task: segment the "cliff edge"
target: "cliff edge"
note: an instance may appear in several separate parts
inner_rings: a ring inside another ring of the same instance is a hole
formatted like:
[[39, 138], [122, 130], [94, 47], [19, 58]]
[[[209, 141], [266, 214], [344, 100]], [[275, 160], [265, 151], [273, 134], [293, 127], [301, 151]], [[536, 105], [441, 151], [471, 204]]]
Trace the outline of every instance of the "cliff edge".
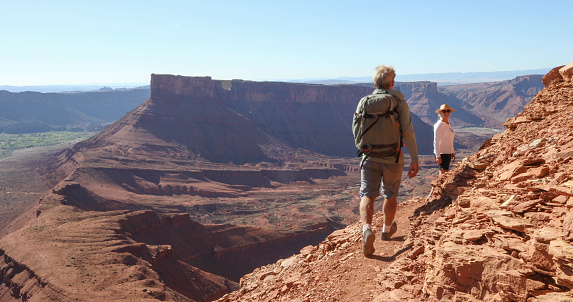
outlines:
[[[240, 290], [226, 295], [218, 301], [477, 301], [518, 301], [529, 302], [552, 301], [573, 301], [573, 166], [573, 63], [553, 69], [542, 79], [546, 86], [517, 116], [506, 121], [506, 130], [485, 142], [477, 153], [458, 163], [454, 169], [434, 180], [432, 194], [426, 198], [413, 199], [400, 204], [397, 218], [399, 230], [391, 241], [376, 240], [374, 256], [367, 258], [361, 254], [361, 240], [359, 223], [333, 233], [319, 245], [305, 247], [296, 255], [261, 268], [242, 278]], [[374, 221], [376, 235], [381, 231], [382, 214], [376, 214]]]

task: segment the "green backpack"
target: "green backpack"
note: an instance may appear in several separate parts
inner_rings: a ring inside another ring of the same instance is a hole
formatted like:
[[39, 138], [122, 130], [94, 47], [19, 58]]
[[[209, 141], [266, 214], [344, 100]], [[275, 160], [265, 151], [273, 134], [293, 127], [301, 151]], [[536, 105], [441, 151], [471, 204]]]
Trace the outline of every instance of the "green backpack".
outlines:
[[352, 126], [355, 140], [355, 144], [358, 149], [357, 156], [365, 155], [362, 160], [361, 167], [366, 157], [381, 157], [396, 156], [396, 164], [399, 160], [402, 143], [402, 138], [399, 120], [398, 105], [402, 100], [394, 95], [388, 90], [382, 89], [383, 93], [373, 94], [363, 97], [358, 104], [353, 120]]

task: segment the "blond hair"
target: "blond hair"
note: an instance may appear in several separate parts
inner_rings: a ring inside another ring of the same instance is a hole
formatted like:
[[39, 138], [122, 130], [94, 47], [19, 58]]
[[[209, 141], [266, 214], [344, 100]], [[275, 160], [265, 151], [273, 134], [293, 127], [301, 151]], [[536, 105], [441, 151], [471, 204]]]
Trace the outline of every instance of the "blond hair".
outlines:
[[390, 89], [395, 78], [396, 73], [393, 67], [389, 65], [380, 65], [376, 67], [374, 72], [373, 77], [374, 86], [379, 89]]

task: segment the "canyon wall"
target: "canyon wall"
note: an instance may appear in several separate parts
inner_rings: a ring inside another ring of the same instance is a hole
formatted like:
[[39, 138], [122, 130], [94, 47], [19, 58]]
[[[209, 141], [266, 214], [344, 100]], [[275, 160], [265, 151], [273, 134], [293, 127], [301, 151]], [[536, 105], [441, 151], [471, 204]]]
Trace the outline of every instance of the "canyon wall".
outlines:
[[360, 87], [345, 85], [316, 85], [281, 82], [261, 82], [238, 80], [214, 80], [209, 77], [192, 77], [162, 74], [151, 74], [151, 98], [188, 97], [194, 100], [219, 99], [226, 103], [231, 102], [240, 102], [244, 101], [255, 102], [299, 103], [304, 104], [312, 103], [323, 104], [349, 104], [355, 106], [361, 97], [372, 92], [373, 88]]
[[134, 108], [149, 97], [149, 89], [132, 89], [124, 91], [65, 93], [49, 93], [27, 92], [13, 93], [6, 91], [0, 91], [0, 133], [7, 133], [14, 134], [51, 131], [99, 131], [108, 124], [113, 122]]
[[[438, 109], [440, 105], [444, 103], [457, 110], [450, 118], [456, 127], [461, 126], [503, 128], [502, 124], [506, 119], [514, 116], [522, 110], [543, 87], [541, 80], [542, 75], [527, 75], [517, 77], [511, 80], [504, 81], [440, 86], [435, 82], [426, 81], [410, 82], [396, 82], [395, 89], [400, 90], [408, 101], [411, 111], [418, 116], [425, 122], [431, 125], [435, 123], [438, 117], [434, 111]], [[359, 85], [369, 87], [373, 85], [364, 83]]]
[[505, 120], [514, 116], [521, 112], [526, 105], [530, 103], [534, 96], [543, 88], [542, 75], [529, 75], [517, 77], [511, 80], [496, 82], [456, 85], [441, 87], [440, 90], [451, 98], [459, 101], [461, 107], [473, 113], [486, 121], [484, 126], [500, 128], [502, 124]]
[[[351, 157], [355, 154], [354, 140], [351, 131], [352, 116], [361, 97], [371, 93], [374, 88], [351, 85], [337, 85], [333, 86], [301, 84], [278, 82], [257, 82], [237, 80], [227, 81], [213, 80], [208, 77], [188, 77], [153, 74], [151, 82], [151, 99], [158, 105], [164, 100], [169, 103], [179, 99], [188, 102], [209, 102], [224, 106], [227, 108], [217, 107], [221, 111], [229, 109], [247, 119], [266, 134], [295, 148], [300, 148], [327, 155]], [[419, 154], [431, 154], [431, 142], [428, 138], [432, 130], [415, 116], [411, 116], [417, 134]], [[218, 123], [217, 114], [214, 110], [210, 120], [214, 124]]]
[[473, 113], [463, 108], [463, 104], [460, 100], [450, 97], [439, 91], [437, 83], [433, 82], [416, 82], [412, 83], [397, 83], [396, 85], [405, 96], [411, 105], [411, 111], [418, 116], [429, 125], [433, 125], [437, 120], [438, 116], [435, 110], [439, 109], [442, 104], [447, 104], [452, 108], [457, 110], [451, 115], [450, 119], [455, 127], [466, 126], [480, 126], [484, 124], [484, 120], [478, 117]]
[[327, 222], [311, 225], [304, 229], [292, 234], [286, 234], [280, 231], [267, 230], [253, 226], [215, 225], [203, 225], [190, 221], [188, 214], [179, 215], [182, 217], [179, 221], [173, 218], [167, 221], [163, 218], [159, 218], [156, 213], [142, 212], [130, 216], [128, 220], [122, 222], [123, 229], [129, 232], [131, 238], [151, 246], [158, 246], [169, 245], [171, 250], [170, 256], [197, 268], [229, 279], [238, 282], [241, 277], [258, 267], [272, 262], [279, 257], [287, 257], [297, 252], [301, 246], [318, 243], [334, 230]]
[[78, 190], [77, 186], [67, 186], [46, 197], [37, 207], [37, 213], [33, 223], [0, 239], [0, 301], [85, 301], [95, 299], [102, 301], [144, 301], [148, 299], [175, 301], [212, 301], [237, 288], [240, 277], [260, 266], [274, 262], [277, 257], [287, 257], [297, 252], [301, 246], [318, 243], [333, 231], [327, 220], [301, 228], [294, 232], [286, 232], [252, 226], [238, 226], [226, 224], [212, 225], [202, 225], [190, 220], [189, 213], [164, 214], [149, 210], [128, 210], [124, 209], [85, 211], [66, 205], [61, 204], [70, 190]]
[[[255, 268], [294, 254], [303, 246], [320, 242], [352, 214], [355, 179], [339, 183], [329, 180], [347, 175], [351, 161], [329, 161], [329, 155], [351, 157], [355, 151], [351, 128], [351, 118], [359, 99], [372, 92], [373, 88], [347, 85], [333, 86], [262, 82], [212, 80], [208, 77], [187, 77], [167, 75], [152, 75], [150, 98], [95, 136], [58, 154], [52, 164], [53, 171], [45, 177], [63, 181], [36, 205], [30, 223], [20, 230], [1, 239], [0, 246], [10, 258], [0, 264], [10, 277], [0, 291], [16, 294], [12, 287], [35, 297], [46, 295], [46, 290], [37, 289], [31, 273], [15, 273], [26, 278], [12, 285], [11, 267], [17, 262], [22, 272], [32, 272], [52, 288], [68, 297], [82, 299], [87, 294], [104, 300], [112, 297], [122, 300], [149, 298], [172, 300], [189, 298], [202, 301], [215, 299], [237, 287], [234, 282]], [[412, 115], [421, 154], [431, 152], [432, 129], [416, 116]], [[413, 99], [427, 99], [438, 94], [435, 84], [403, 86]], [[204, 215], [219, 220], [213, 211], [219, 211], [218, 215], [237, 215], [232, 224], [201, 224], [190, 219]]]
[[[79, 168], [76, 175], [84, 180], [88, 178], [90, 182], [95, 182], [107, 185], [116, 184], [129, 192], [148, 195], [188, 195], [213, 198], [222, 197], [239, 197], [249, 190], [258, 187], [273, 188], [273, 183], [288, 184], [294, 182], [305, 182], [310, 183], [314, 180], [347, 175], [342, 169], [325, 168], [277, 169], [260, 168], [242, 169], [200, 169], [188, 171], [156, 170], [127, 168], [123, 169], [111, 168]], [[64, 196], [71, 201], [76, 201], [73, 205], [88, 210], [104, 210], [82, 206], [82, 200], [94, 200], [89, 204], [104, 206], [104, 204], [96, 201], [98, 197], [75, 181], [65, 181], [52, 189], [53, 192]], [[107, 210], [114, 209], [116, 202], [108, 201], [105, 206]], [[206, 182], [217, 183], [218, 185], [204, 186]], [[136, 204], [131, 204], [131, 209], [139, 209]]]
[[[168, 244], [150, 244], [136, 241], [132, 237], [158, 228], [165, 230], [185, 228], [198, 234], [205, 234], [205, 230], [199, 224], [190, 222], [188, 215], [159, 215], [152, 211], [130, 211], [120, 210], [103, 212], [95, 211], [81, 211], [72, 207], [60, 204], [62, 195], [47, 195], [37, 207], [38, 211], [33, 223], [0, 239], [0, 264], [0, 301], [145, 301], [153, 299], [175, 301], [211, 301], [237, 288], [237, 284], [229, 279], [206, 272], [190, 265], [177, 258], [173, 247]], [[233, 240], [227, 241], [233, 245]]]

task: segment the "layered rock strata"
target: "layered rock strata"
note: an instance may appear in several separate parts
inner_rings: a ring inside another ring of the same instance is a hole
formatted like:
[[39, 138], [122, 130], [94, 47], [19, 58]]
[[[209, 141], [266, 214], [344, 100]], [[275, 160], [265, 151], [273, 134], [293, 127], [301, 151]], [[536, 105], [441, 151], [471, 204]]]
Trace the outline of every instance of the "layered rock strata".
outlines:
[[450, 98], [459, 100], [461, 106], [466, 110], [470, 111], [484, 120], [484, 126], [490, 127], [501, 128], [503, 123], [506, 119], [511, 118], [520, 113], [523, 109], [542, 88], [543, 90], [542, 75], [528, 75], [517, 77], [514, 79], [506, 81], [446, 86], [440, 89], [445, 94]]
[[317, 242], [333, 231], [329, 224], [315, 225], [305, 230], [301, 229], [294, 233], [287, 233], [250, 226], [216, 225], [202, 225], [190, 220], [189, 214], [160, 214], [150, 210], [127, 210], [85, 211], [69, 205], [61, 205], [66, 193], [82, 188], [76, 185], [68, 185], [45, 197], [36, 209], [37, 217], [31, 224], [2, 238], [0, 242], [0, 277], [3, 282], [0, 288], [0, 295], [23, 301], [70, 301], [77, 300], [150, 301], [155, 299], [173, 301], [212, 301], [238, 288], [238, 279], [256, 267], [272, 262], [281, 254], [283, 258], [292, 254], [309, 240]]
[[168, 229], [193, 228], [205, 232], [200, 226], [192, 224], [187, 215], [169, 215], [159, 216], [151, 211], [110, 211], [105, 213], [79, 210], [70, 206], [54, 206], [62, 196], [52, 195], [45, 198], [38, 216], [31, 224], [0, 239], [2, 254], [0, 264], [0, 277], [3, 281], [0, 291], [4, 296], [1, 300], [10, 299], [21, 301], [79, 301], [102, 300], [127, 301], [177, 300], [208, 301], [215, 299], [236, 288], [237, 284], [230, 280], [198, 269], [174, 257], [171, 245], [147, 243], [132, 239], [137, 234], [147, 233], [155, 229]]
[[451, 120], [457, 127], [466, 126], [480, 126], [484, 124], [484, 120], [478, 117], [473, 113], [463, 108], [462, 102], [456, 98], [452, 98], [441, 92], [438, 89], [437, 83], [433, 82], [416, 82], [414, 83], [399, 83], [397, 85], [409, 101], [411, 111], [422, 119], [427, 124], [432, 125], [437, 121], [438, 117], [435, 111], [443, 104], [447, 104], [451, 107], [456, 109], [455, 114], [451, 114]]
[[[378, 251], [369, 259], [361, 255], [360, 223], [335, 232], [319, 245], [306, 247], [299, 254], [260, 269], [242, 278], [240, 290], [224, 297], [218, 301], [271, 301], [282, 300], [315, 301], [346, 301], [350, 298], [359, 301], [516, 301], [530, 302], [553, 301], [573, 301], [573, 211], [573, 84], [571, 77], [573, 64], [554, 69], [544, 79], [545, 87], [521, 113], [505, 122], [507, 130], [484, 143], [477, 153], [463, 160], [451, 171], [437, 178], [432, 184], [433, 190], [430, 196], [407, 201], [399, 206], [398, 226], [411, 225], [403, 234], [400, 227], [395, 240], [374, 244]], [[374, 221], [375, 233], [381, 230], [382, 216], [376, 215]]]
[[[193, 118], [194, 112], [198, 112], [205, 118], [209, 117], [212, 127], [216, 127], [217, 123], [224, 122], [222, 113], [230, 109], [253, 126], [263, 131], [265, 135], [286, 143], [293, 148], [304, 149], [323, 154], [337, 156], [353, 156], [355, 152], [351, 128], [351, 117], [360, 98], [372, 92], [373, 88], [345, 85], [328, 86], [274, 82], [255, 82], [236, 80], [229, 81], [213, 80], [208, 77], [199, 78], [168, 75], [152, 75], [151, 88], [151, 100], [158, 102], [173, 100], [189, 102], [199, 102], [193, 106], [217, 106], [212, 110], [196, 108], [189, 112], [190, 116], [183, 117], [182, 121]], [[420, 138], [419, 147], [422, 154], [428, 154], [431, 142], [425, 140], [426, 135], [431, 129], [420, 123], [416, 116], [412, 118]], [[237, 142], [214, 140], [212, 144], [208, 144], [210, 148], [224, 147]], [[254, 128], [243, 134], [250, 132], [268, 142], [272, 140], [256, 133]], [[189, 143], [176, 138], [182, 144], [193, 150]], [[210, 133], [214, 130], [201, 128], [201, 133]], [[205, 145], [200, 141], [194, 140], [194, 145]], [[202, 150], [198, 152], [208, 157], [208, 153]], [[170, 106], [183, 105], [182, 103], [170, 103]], [[203, 125], [195, 123], [195, 128]], [[277, 156], [267, 155], [273, 159]], [[222, 138], [221, 134], [214, 138]], [[181, 127], [171, 127], [176, 129]], [[224, 156], [220, 154], [216, 157]]]

